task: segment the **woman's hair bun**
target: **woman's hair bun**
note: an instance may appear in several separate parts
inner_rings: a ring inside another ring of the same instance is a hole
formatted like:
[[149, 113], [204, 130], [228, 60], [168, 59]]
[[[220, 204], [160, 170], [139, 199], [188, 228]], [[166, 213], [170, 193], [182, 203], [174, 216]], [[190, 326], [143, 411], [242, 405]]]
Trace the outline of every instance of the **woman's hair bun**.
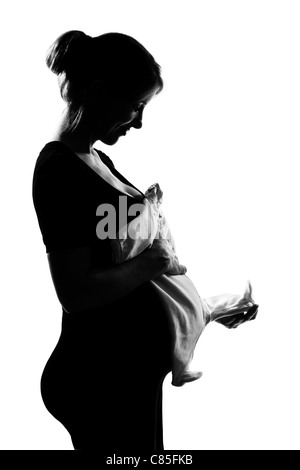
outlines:
[[78, 76], [78, 71], [85, 69], [84, 64], [88, 54], [88, 43], [92, 38], [81, 31], [71, 30], [59, 36], [49, 49], [46, 56], [46, 63], [50, 70], [57, 75], [65, 73], [70, 79], [74, 74], [74, 77]]

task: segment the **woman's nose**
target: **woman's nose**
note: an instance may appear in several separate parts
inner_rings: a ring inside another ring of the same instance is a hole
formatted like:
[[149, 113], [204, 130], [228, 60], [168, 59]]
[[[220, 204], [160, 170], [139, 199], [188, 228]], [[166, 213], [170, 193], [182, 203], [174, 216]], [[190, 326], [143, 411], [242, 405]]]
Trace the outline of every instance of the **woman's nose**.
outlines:
[[143, 110], [140, 110], [137, 115], [132, 122], [132, 126], [137, 129], [138, 129], [142, 128], [142, 124]]

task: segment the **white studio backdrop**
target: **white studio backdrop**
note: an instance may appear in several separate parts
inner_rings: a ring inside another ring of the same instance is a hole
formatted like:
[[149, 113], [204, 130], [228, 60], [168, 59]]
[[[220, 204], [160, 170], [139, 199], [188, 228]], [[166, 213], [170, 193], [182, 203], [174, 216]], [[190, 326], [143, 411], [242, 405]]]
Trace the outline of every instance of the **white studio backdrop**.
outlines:
[[44, 2], [19, 0], [1, 3], [2, 84], [1, 113], [2, 142], [1, 175], [2, 229], [1, 234], [2, 299], [0, 341], [1, 380], [0, 397], [0, 449], [5, 450], [40, 450], [73, 449], [68, 433], [46, 410], [40, 397], [39, 382], [43, 368], [56, 343], [60, 332], [61, 310], [55, 295], [31, 198], [32, 173], [39, 150], [50, 140], [63, 108], [55, 77], [44, 64], [45, 51], [60, 34], [71, 29], [79, 29], [93, 36], [112, 31], [122, 32], [133, 36], [148, 48], [162, 67], [165, 89], [145, 108], [143, 129], [132, 131], [113, 147], [96, 144], [112, 158], [117, 168], [142, 190], [158, 180], [164, 192], [164, 211], [172, 228], [181, 262], [187, 266], [189, 275], [203, 297], [226, 292], [241, 293], [248, 279], [252, 280], [254, 297], [260, 307], [258, 319], [232, 331], [214, 323], [208, 326], [199, 341], [193, 365], [203, 371], [203, 378], [181, 388], [172, 387], [168, 375], [164, 388], [165, 449], [244, 450], [300, 449], [299, 354], [300, 310], [299, 305], [299, 221], [300, 29], [300, 5], [298, 1], [256, 0], [154, 0], [58, 1]]

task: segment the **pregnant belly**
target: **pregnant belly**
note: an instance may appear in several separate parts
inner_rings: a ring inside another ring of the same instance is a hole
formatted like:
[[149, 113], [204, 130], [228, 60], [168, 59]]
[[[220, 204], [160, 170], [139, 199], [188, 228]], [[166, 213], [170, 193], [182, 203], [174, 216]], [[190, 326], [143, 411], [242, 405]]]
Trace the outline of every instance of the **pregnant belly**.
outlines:
[[50, 357], [44, 369], [41, 380], [41, 387], [42, 397], [46, 406], [52, 414], [57, 407], [58, 402], [68, 404], [72, 397], [83, 397], [92, 391], [101, 391], [120, 386], [120, 384], [138, 380], [145, 381], [151, 376], [164, 377], [171, 369], [171, 338], [166, 319], [160, 316], [159, 321], [152, 322], [159, 312], [154, 312], [152, 318], [147, 318], [131, 324], [123, 322], [122, 328], [100, 328], [80, 335], [80, 329], [76, 331], [69, 327], [65, 327], [57, 345]]

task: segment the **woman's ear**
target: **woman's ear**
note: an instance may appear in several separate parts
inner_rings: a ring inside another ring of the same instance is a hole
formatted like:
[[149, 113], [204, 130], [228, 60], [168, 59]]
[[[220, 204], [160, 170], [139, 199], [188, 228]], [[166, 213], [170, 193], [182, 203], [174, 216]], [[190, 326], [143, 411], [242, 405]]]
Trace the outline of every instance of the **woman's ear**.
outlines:
[[103, 103], [104, 98], [105, 100], [106, 92], [106, 87], [103, 81], [101, 80], [95, 80], [90, 86], [88, 95], [90, 102], [91, 102], [98, 105], [99, 104]]

